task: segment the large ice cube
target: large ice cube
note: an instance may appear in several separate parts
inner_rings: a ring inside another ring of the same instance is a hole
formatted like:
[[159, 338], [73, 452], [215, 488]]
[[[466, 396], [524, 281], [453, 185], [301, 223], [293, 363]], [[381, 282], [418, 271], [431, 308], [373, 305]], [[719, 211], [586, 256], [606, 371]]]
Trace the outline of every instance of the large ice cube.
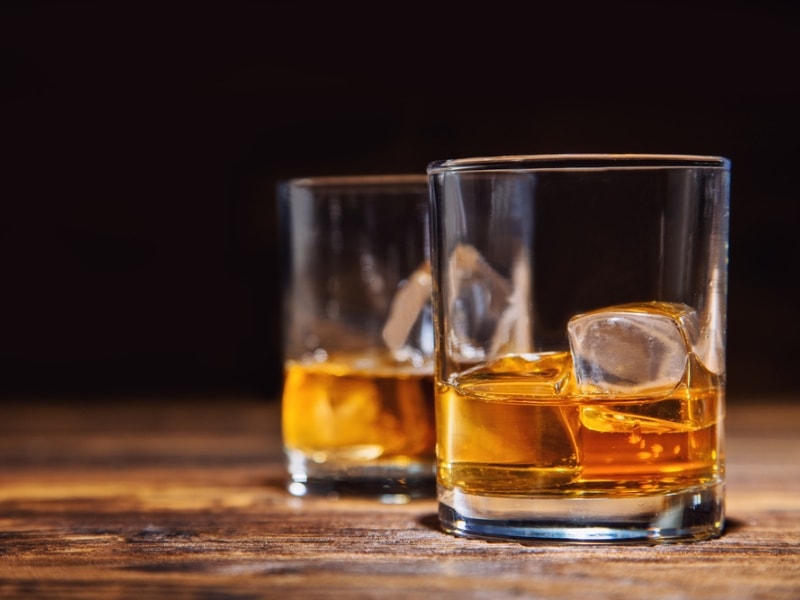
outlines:
[[614, 306], [575, 316], [568, 322], [568, 333], [578, 387], [582, 393], [637, 393], [675, 387], [683, 378], [688, 358], [698, 334], [698, 318], [695, 310], [684, 304], [657, 302], [644, 302]]

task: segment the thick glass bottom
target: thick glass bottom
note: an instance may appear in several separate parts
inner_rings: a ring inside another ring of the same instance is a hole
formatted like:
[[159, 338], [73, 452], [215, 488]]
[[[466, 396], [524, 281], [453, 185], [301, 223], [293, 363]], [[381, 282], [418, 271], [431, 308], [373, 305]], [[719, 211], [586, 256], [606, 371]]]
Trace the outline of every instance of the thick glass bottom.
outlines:
[[720, 536], [724, 525], [724, 484], [715, 484], [711, 486], [689, 489], [666, 495], [616, 498], [531, 498], [478, 496], [457, 490], [439, 489], [439, 519], [443, 531], [459, 536], [491, 540], [514, 540], [522, 542], [627, 543], [653, 544], [704, 540]]
[[338, 463], [327, 462], [317, 463], [300, 453], [287, 451], [289, 479], [287, 486], [288, 491], [294, 496], [326, 496], [333, 497], [342, 496], [375, 498], [382, 502], [395, 504], [408, 502], [413, 499], [432, 498], [436, 497], [436, 479], [433, 461], [425, 462], [382, 463], [377, 461], [368, 464]]

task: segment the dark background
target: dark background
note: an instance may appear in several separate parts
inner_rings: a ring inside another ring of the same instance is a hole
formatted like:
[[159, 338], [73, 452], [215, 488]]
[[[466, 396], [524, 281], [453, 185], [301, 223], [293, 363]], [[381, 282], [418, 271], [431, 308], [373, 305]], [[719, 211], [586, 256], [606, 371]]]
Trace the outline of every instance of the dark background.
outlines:
[[444, 3], [171, 2], [30, 2], [0, 2], [0, 259], [3, 305], [0, 332], [0, 390], [6, 398], [55, 396], [89, 398], [120, 394], [244, 393], [273, 398], [280, 388], [279, 295], [274, 189], [278, 179], [303, 175], [423, 171], [433, 159], [509, 153], [630, 152], [720, 154], [733, 162], [729, 319], [729, 398], [790, 394], [797, 361], [798, 204], [796, 190], [800, 95], [797, 91], [800, 25], [789, 2]]

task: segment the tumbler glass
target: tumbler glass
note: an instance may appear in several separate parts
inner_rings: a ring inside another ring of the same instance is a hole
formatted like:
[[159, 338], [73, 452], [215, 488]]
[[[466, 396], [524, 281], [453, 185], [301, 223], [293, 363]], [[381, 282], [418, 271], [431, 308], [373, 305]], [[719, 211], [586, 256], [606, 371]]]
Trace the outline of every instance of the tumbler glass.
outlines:
[[376, 497], [387, 502], [403, 502], [415, 497], [435, 497], [435, 435], [433, 397], [433, 340], [429, 251], [429, 209], [427, 176], [422, 174], [309, 177], [280, 182], [278, 191], [283, 250], [284, 376], [282, 399], [282, 429], [289, 476], [288, 489], [293, 494], [358, 495]]
[[724, 451], [725, 351], [730, 161], [714, 156], [609, 154], [504, 156], [435, 161], [428, 166], [432, 206], [431, 254], [436, 352], [435, 385], [439, 519], [443, 530], [456, 535], [493, 539], [650, 543], [718, 537], [724, 526]]

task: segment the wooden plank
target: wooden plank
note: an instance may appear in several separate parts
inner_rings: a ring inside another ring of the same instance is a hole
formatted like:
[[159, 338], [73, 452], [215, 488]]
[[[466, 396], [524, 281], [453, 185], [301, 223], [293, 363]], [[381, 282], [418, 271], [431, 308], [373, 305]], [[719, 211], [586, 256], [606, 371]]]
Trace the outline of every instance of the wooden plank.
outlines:
[[528, 545], [460, 539], [438, 531], [435, 499], [419, 500], [403, 505], [386, 505], [363, 499], [294, 498], [284, 490], [277, 403], [245, 398], [220, 398], [194, 402], [143, 403], [130, 401], [75, 408], [61, 403], [5, 407], [0, 427], [0, 597], [5, 598], [405, 598], [588, 598], [747, 598], [796, 600], [800, 594], [800, 404], [736, 404], [729, 408], [728, 461], [728, 532], [716, 541], [658, 546]]

